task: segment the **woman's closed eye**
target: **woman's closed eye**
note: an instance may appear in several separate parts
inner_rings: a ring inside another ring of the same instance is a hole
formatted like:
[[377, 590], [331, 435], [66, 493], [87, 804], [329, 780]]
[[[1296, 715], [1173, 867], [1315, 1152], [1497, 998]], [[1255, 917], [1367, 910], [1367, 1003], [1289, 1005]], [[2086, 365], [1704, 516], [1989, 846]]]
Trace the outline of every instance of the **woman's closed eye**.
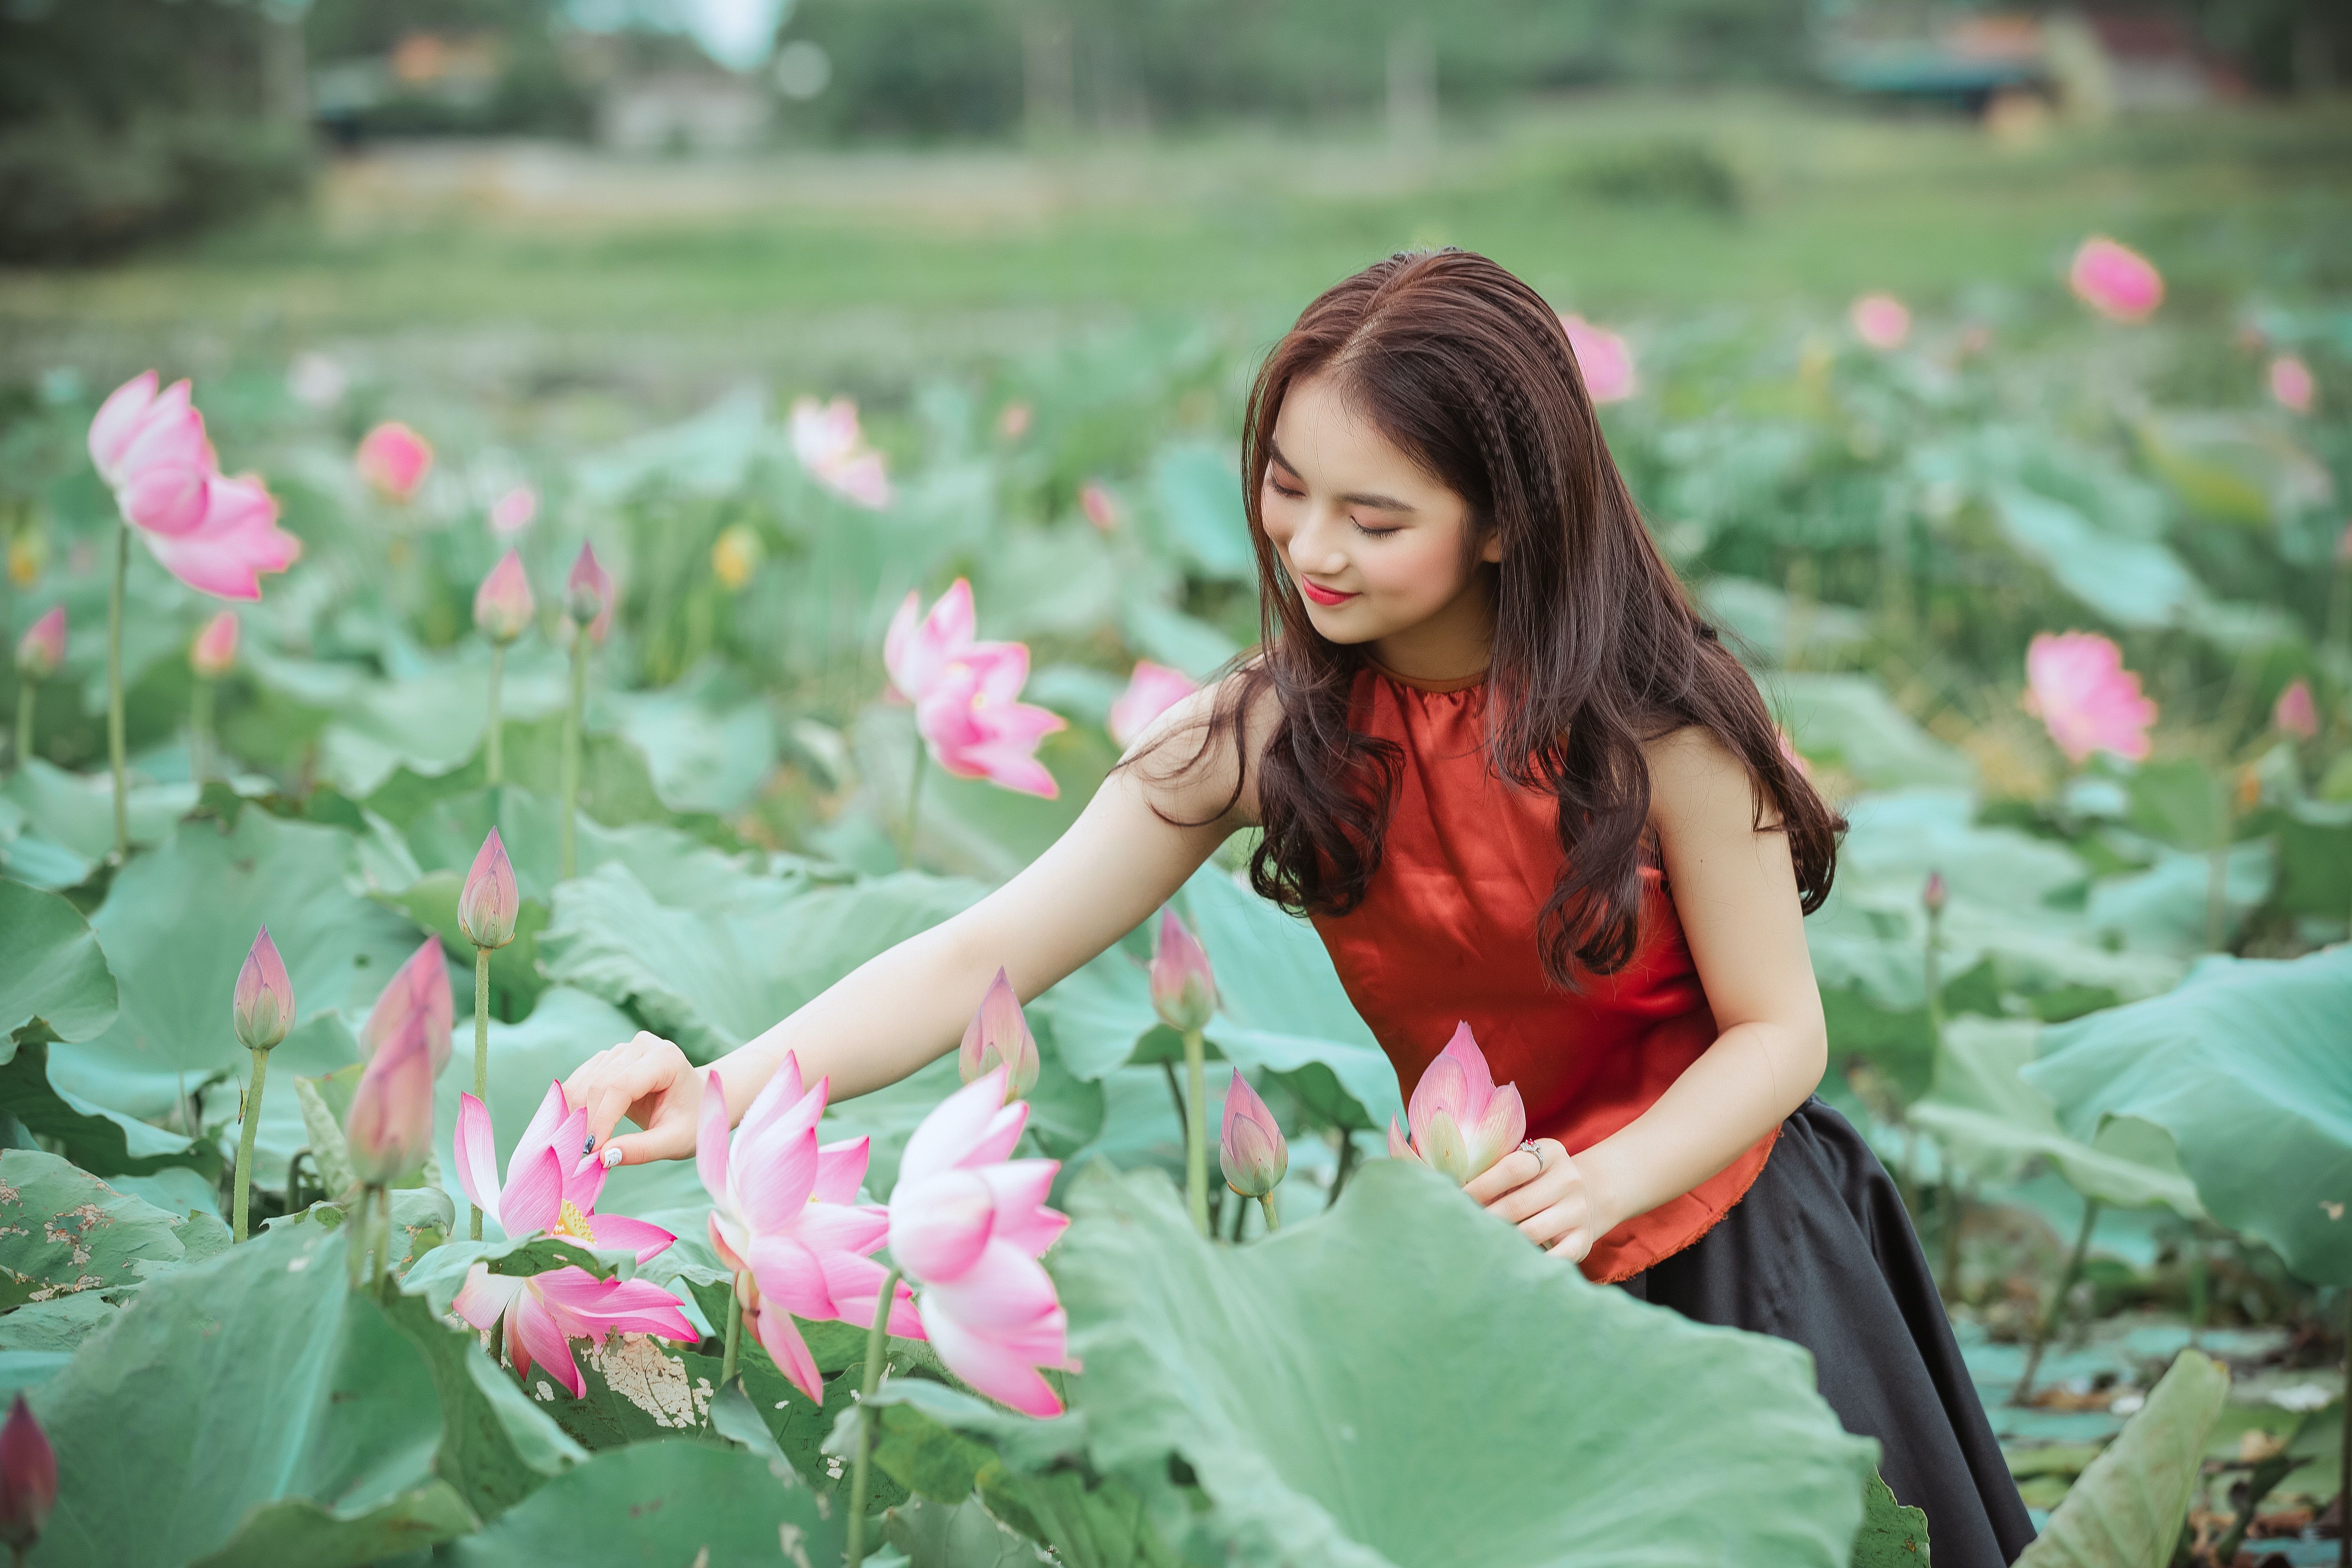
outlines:
[[1350, 521], [1360, 533], [1374, 538], [1385, 537], [1402, 531], [1398, 527], [1390, 527], [1377, 528], [1368, 527], [1351, 517]]

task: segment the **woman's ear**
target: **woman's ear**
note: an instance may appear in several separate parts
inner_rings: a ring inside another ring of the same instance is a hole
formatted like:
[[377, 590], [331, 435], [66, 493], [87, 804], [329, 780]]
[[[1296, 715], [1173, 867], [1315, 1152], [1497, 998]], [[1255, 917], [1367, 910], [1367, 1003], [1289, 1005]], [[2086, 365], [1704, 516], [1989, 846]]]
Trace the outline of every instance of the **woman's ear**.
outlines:
[[1502, 541], [1499, 528], [1490, 529], [1479, 552], [1479, 560], [1484, 563], [1499, 563], [1503, 557]]

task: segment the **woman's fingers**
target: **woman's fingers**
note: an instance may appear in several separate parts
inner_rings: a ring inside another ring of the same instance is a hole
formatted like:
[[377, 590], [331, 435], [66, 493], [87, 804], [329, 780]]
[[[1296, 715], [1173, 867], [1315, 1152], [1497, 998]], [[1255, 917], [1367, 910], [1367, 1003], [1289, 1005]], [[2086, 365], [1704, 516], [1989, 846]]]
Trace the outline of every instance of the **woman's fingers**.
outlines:
[[1525, 1150], [1514, 1150], [1464, 1186], [1465, 1193], [1482, 1205], [1492, 1205], [1496, 1199], [1527, 1184], [1542, 1173], [1543, 1164], [1537, 1155]]
[[597, 1054], [564, 1085], [567, 1100], [585, 1108], [591, 1152], [605, 1149], [624, 1115], [639, 1122], [647, 1131], [628, 1141], [637, 1147], [625, 1150], [623, 1158], [630, 1161], [677, 1156], [675, 1122], [682, 1110], [688, 1123], [683, 1147], [689, 1152], [692, 1145], [692, 1111], [698, 1096], [692, 1092], [693, 1072], [677, 1046], [643, 1032], [628, 1043]]

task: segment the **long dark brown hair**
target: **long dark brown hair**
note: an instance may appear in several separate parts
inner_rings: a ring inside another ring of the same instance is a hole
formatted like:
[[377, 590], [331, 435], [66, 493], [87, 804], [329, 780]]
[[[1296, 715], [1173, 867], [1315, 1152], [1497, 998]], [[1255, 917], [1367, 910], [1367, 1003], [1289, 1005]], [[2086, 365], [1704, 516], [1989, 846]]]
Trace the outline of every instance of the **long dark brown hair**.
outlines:
[[[1651, 786], [1643, 744], [1686, 726], [1706, 729], [1743, 760], [1753, 782], [1754, 822], [1786, 833], [1805, 913], [1827, 898], [1843, 824], [1785, 752], [1756, 684], [1698, 614], [1651, 539], [1605, 443], [1560, 319], [1531, 288], [1484, 256], [1448, 249], [1393, 256], [1341, 282], [1313, 301], [1262, 365], [1246, 409], [1243, 485], [1260, 583], [1261, 647], [1234, 660], [1187, 772], [1224, 733], [1247, 768], [1246, 720], [1269, 688], [1278, 705], [1256, 787], [1265, 833], [1249, 863], [1252, 887], [1296, 912], [1343, 914], [1360, 905], [1378, 864], [1402, 759], [1396, 744], [1349, 729], [1349, 693], [1364, 653], [1317, 632], [1263, 528], [1260, 500], [1273, 431], [1288, 390], [1304, 377], [1324, 374], [1381, 432], [1467, 503], [1465, 569], [1495, 574], [1496, 637], [1488, 673], [1486, 752], [1497, 776], [1553, 794], [1566, 868], [1546, 901], [1536, 933], [1548, 979], [1572, 989], [1574, 963], [1597, 974], [1619, 970], [1635, 951]], [[1500, 565], [1477, 561], [1486, 540], [1500, 530]]]

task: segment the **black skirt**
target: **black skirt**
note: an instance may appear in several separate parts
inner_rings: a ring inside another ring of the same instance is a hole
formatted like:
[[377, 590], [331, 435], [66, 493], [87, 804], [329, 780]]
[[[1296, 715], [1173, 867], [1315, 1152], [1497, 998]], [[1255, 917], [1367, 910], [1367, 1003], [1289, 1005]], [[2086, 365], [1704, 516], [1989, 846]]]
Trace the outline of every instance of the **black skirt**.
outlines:
[[1695, 1244], [1622, 1282], [1631, 1294], [1699, 1321], [1774, 1335], [1805, 1347], [1814, 1359], [1820, 1392], [1849, 1432], [1876, 1438], [1882, 1447], [1881, 1473], [1900, 1502], [1924, 1509], [1937, 1568], [1992, 1568], [2013, 1562], [2035, 1533], [1958, 1350], [1936, 1286], [1895, 1184], [1847, 1119], [1814, 1096], [1787, 1119], [1761, 1173], [1742, 1199]]

